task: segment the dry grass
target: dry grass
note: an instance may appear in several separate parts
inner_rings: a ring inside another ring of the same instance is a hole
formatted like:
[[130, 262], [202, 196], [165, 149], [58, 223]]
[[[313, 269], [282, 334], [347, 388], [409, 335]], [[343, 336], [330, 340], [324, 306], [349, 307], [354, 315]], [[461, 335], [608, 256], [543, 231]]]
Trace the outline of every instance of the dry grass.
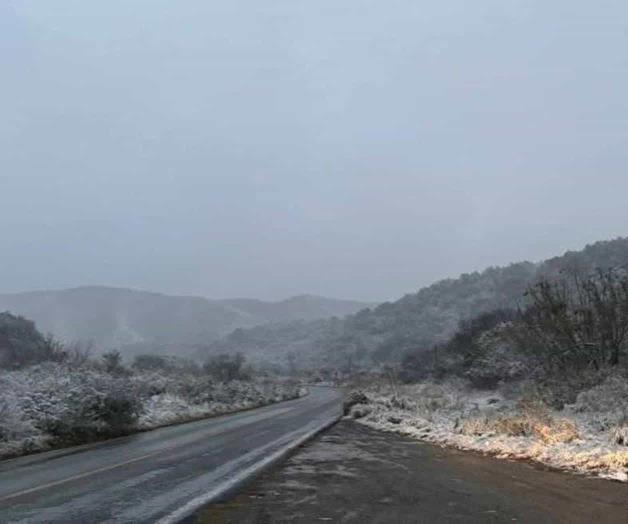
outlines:
[[624, 469], [628, 468], [628, 451], [619, 451], [617, 452], [609, 453], [602, 456], [600, 460], [604, 466], [605, 466], [609, 469], [614, 470]]
[[493, 428], [487, 416], [473, 416], [461, 421], [457, 420], [455, 428], [460, 434], [468, 436], [481, 436], [493, 432]]
[[538, 424], [533, 427], [533, 431], [536, 437], [547, 444], [567, 443], [575, 440], [580, 437], [577, 427], [573, 422], [567, 419], [560, 419], [556, 420], [553, 420], [551, 424]]
[[493, 417], [483, 416], [473, 416], [463, 421], [458, 430], [462, 435], [475, 436], [492, 435], [496, 434], [516, 437], [521, 436], [531, 436], [547, 444], [552, 444], [570, 442], [579, 438], [579, 433], [575, 424], [568, 419], [555, 419], [546, 414], [538, 414], [526, 412], [521, 412], [516, 414]]

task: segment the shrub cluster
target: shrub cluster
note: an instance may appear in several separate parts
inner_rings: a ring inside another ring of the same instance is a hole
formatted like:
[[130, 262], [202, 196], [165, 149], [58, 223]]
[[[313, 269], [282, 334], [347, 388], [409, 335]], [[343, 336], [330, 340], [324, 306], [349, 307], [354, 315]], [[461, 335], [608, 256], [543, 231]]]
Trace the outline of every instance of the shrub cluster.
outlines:
[[242, 356], [221, 355], [209, 360], [205, 368], [179, 358], [153, 355], [138, 356], [130, 368], [126, 367], [119, 351], [110, 351], [97, 358], [89, 358], [89, 348], [77, 345], [68, 348], [37, 332], [33, 322], [5, 313], [0, 315], [0, 456], [13, 455], [56, 446], [82, 443], [123, 435], [142, 429], [258, 406], [299, 396], [301, 390], [296, 383], [254, 379]]
[[218, 382], [202, 372], [188, 373], [175, 370], [131, 371], [127, 369], [121, 374], [117, 368], [109, 369], [103, 363], [91, 361], [81, 367], [71, 366], [63, 363], [47, 362], [19, 370], [0, 372], [0, 455], [16, 455], [34, 450], [93, 441], [128, 434], [135, 431], [263, 405], [300, 396], [300, 389], [297, 383], [259, 380]]

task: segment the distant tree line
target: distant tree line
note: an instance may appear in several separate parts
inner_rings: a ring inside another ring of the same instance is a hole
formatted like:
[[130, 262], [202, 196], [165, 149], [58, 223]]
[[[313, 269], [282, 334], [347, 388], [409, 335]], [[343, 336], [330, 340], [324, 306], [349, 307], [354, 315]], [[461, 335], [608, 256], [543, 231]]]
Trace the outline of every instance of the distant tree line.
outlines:
[[113, 376], [123, 376], [131, 374], [135, 371], [158, 371], [176, 373], [204, 374], [219, 382], [228, 382], [236, 380], [249, 380], [254, 372], [251, 367], [246, 365], [246, 358], [240, 353], [229, 354], [223, 353], [208, 357], [203, 367], [189, 360], [170, 355], [147, 354], [136, 356], [129, 368], [125, 365], [122, 354], [115, 349], [102, 353], [100, 357], [94, 358], [92, 345], [88, 343], [76, 343], [65, 345], [50, 335], [44, 335], [37, 330], [34, 322], [8, 312], [0, 313], [0, 369], [15, 370], [46, 362], [53, 362], [78, 367], [89, 364], [98, 368]]

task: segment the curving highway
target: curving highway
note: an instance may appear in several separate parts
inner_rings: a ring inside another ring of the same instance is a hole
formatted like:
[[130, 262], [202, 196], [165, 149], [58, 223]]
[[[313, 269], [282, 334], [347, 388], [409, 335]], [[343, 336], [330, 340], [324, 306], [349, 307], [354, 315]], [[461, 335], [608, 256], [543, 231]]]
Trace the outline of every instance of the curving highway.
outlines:
[[307, 397], [245, 412], [169, 427], [101, 443], [56, 451], [0, 462], [0, 523], [129, 523], [156, 522], [167, 524], [179, 521], [209, 502], [237, 487], [246, 479], [318, 430], [328, 425], [340, 415], [342, 394], [337, 390], [321, 387], [312, 387]]

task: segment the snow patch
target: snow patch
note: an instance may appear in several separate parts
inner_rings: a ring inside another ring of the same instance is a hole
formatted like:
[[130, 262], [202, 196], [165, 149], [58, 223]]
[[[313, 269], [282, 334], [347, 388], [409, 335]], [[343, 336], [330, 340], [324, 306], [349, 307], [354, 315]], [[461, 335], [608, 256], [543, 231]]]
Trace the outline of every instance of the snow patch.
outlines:
[[398, 433], [431, 443], [490, 454], [499, 458], [536, 461], [553, 467], [628, 482], [628, 449], [623, 443], [624, 430], [617, 427], [625, 410], [627, 397], [617, 393], [628, 389], [621, 380], [611, 377], [604, 384], [580, 395], [576, 403], [559, 412], [543, 406], [526, 404], [521, 398], [507, 399], [497, 392], [483, 392], [472, 389], [460, 382], [437, 384], [429, 382], [392, 388], [388, 386], [373, 386], [365, 391], [369, 403], [352, 406], [349, 416], [361, 423], [377, 429]]

